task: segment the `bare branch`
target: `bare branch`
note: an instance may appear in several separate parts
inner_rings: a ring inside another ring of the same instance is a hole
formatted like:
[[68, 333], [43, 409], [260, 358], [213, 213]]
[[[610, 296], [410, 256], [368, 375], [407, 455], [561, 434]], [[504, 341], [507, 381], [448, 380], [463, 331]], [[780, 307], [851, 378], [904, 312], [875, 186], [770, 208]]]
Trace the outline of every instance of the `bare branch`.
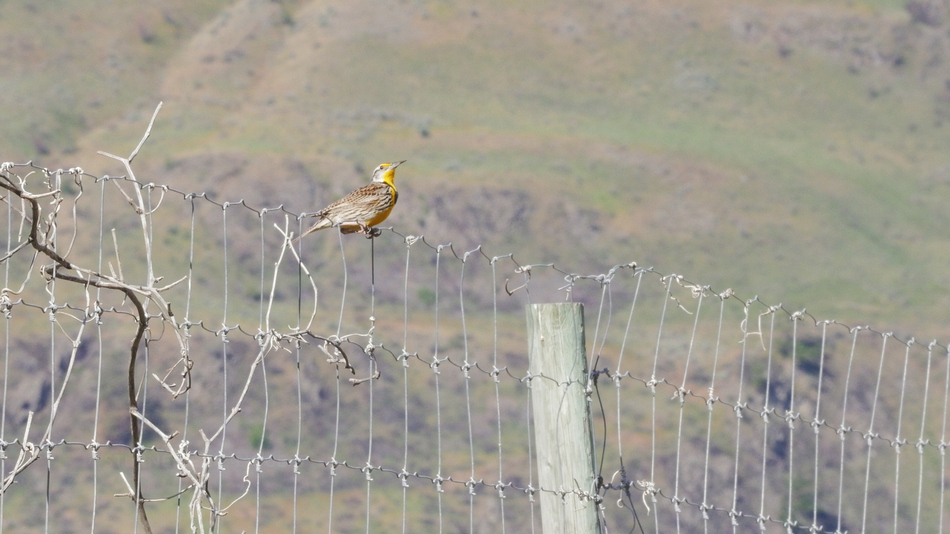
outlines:
[[146, 130], [142, 138], [139, 143], [131, 154], [128, 158], [129, 164], [133, 160], [138, 153], [141, 148], [150, 135], [151, 130], [155, 120], [159, 112], [163, 105], [163, 102], [160, 101], [157, 106], [153, 114]]

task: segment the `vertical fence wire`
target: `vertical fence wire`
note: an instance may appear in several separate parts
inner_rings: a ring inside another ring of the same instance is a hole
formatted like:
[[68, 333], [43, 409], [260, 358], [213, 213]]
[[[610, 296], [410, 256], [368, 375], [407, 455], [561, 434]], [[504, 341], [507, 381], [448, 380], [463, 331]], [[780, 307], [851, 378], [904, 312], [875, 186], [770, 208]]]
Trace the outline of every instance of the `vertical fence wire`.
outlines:
[[710, 517], [709, 511], [713, 508], [709, 500], [709, 492], [710, 451], [712, 446], [713, 418], [713, 406], [717, 399], [715, 384], [721, 346], [723, 322], [727, 293], [717, 295], [720, 301], [713, 361], [710, 373], [710, 382], [707, 392], [707, 398], [705, 403], [707, 408], [707, 418], [705, 442], [703, 461], [702, 501], [700, 507], [703, 520], [703, 532], [708, 534]]
[[408, 481], [409, 453], [409, 414], [410, 410], [409, 391], [409, 355], [408, 351], [409, 307], [409, 295], [408, 291], [409, 285], [410, 261], [411, 248], [415, 241], [413, 237], [406, 237], [406, 256], [403, 280], [403, 331], [401, 352], [398, 358], [402, 368], [403, 400], [403, 462], [399, 477], [402, 492], [401, 515], [401, 532], [405, 534], [407, 530], [407, 503], [409, 486]]
[[683, 500], [680, 494], [680, 474], [683, 436], [683, 424], [685, 408], [689, 366], [695, 345], [697, 329], [699, 322], [701, 308], [705, 291], [698, 289], [698, 296], [694, 317], [693, 327], [690, 336], [683, 372], [683, 376], [675, 395], [679, 404], [676, 438], [676, 447], [674, 468], [675, 472], [674, 479], [673, 500], [676, 523], [676, 531], [681, 532], [681, 504]]
[[821, 417], [821, 406], [826, 350], [828, 335], [827, 329], [829, 321], [821, 321], [822, 328], [819, 361], [819, 368], [816, 389], [816, 398], [813, 418], [810, 424], [813, 431], [814, 441], [814, 462], [812, 496], [812, 515], [810, 529], [817, 530], [822, 529], [818, 522], [820, 464], [821, 454], [820, 439], [821, 435], [820, 430], [825, 421]]
[[947, 430], [950, 419], [950, 382], [950, 350], [946, 350], [945, 357], [945, 370], [942, 419], [941, 427], [940, 450], [940, 469], [941, 477], [939, 485], [938, 525], [940, 534], [944, 533], [945, 497], [948, 484], [947, 477], [946, 449], [950, 444], [948, 440]]
[[[57, 290], [56, 278], [52, 278], [47, 290], [49, 298], [48, 305], [49, 337], [49, 377], [48, 406], [52, 407], [55, 400], [56, 378], [56, 336]], [[44, 533], [49, 533], [50, 522], [52, 464], [51, 451], [47, 448], [46, 455], [45, 498], [44, 503]], [[58, 246], [58, 233], [54, 233], [51, 237], [54, 247]], [[49, 189], [59, 189], [61, 183], [49, 183]], [[62, 175], [57, 172], [47, 179], [54, 180]], [[51, 430], [54, 422], [51, 415], [48, 428]], [[46, 440], [51, 441], [53, 437], [51, 431]], [[41, 442], [40, 446], [46, 448], [48, 444]]]
[[490, 260], [491, 272], [492, 302], [492, 347], [491, 351], [492, 361], [492, 367], [491, 374], [494, 386], [498, 460], [498, 477], [495, 485], [498, 499], [500, 528], [502, 534], [506, 534], [505, 509], [505, 492], [506, 486], [504, 482], [502, 417], [502, 407], [499, 376], [503, 369], [499, 368], [498, 339], [498, 286], [496, 264], [500, 258], [496, 256]]
[[799, 342], [798, 333], [798, 326], [802, 316], [800, 312], [794, 312], [791, 317], [793, 331], [792, 335], [790, 385], [790, 393], [785, 415], [788, 432], [788, 476], [787, 509], [784, 524], [786, 530], [790, 530], [795, 524], [793, 513], [794, 487], [795, 474], [794, 465], [794, 450], [795, 422], [799, 415], [795, 410], [796, 406], [795, 402], [797, 359], [797, 350]]
[[868, 503], [868, 496], [870, 485], [872, 449], [875, 442], [874, 438], [878, 436], [874, 433], [875, 419], [877, 412], [881, 381], [883, 377], [883, 373], [886, 351], [887, 341], [892, 337], [892, 333], [885, 333], [883, 337], [876, 382], [872, 402], [869, 426], [865, 436], [867, 448], [864, 486], [865, 488], [862, 509], [862, 531], [866, 531], [867, 525]]
[[[0, 395], [0, 440], [4, 445], [0, 452], [0, 481], [5, 481], [7, 477], [7, 427], [6, 423], [8, 410], [7, 403], [8, 399], [12, 324], [13, 318], [13, 307], [9, 297], [4, 293], [0, 302], [4, 316], [4, 343], [2, 391]], [[7, 218], [5, 257], [10, 258], [13, 245], [14, 203], [12, 198], [7, 203]], [[6, 492], [0, 492], [0, 530], [5, 523]], [[11, 261], [4, 261], [4, 288], [10, 288], [10, 281]], [[25, 202], [21, 200], [20, 205], [25, 207]]]
[[921, 527], [921, 522], [922, 504], [924, 492], [924, 447], [926, 443], [925, 439], [926, 417], [929, 398], [929, 394], [931, 375], [931, 369], [933, 357], [933, 351], [935, 343], [931, 342], [927, 348], [927, 357], [922, 407], [921, 408], [920, 433], [915, 447], [918, 453], [918, 470], [917, 507], [915, 517], [915, 533], [919, 534]]
[[901, 376], [901, 384], [894, 443], [893, 441], [892, 446], [895, 454], [894, 485], [895, 490], [893, 522], [895, 534], [898, 532], [899, 524], [899, 500], [897, 497], [899, 493], [900, 483], [900, 460], [901, 448], [905, 441], [902, 437], [902, 428], [904, 409], [906, 395], [907, 374], [911, 348], [913, 344], [913, 338], [906, 343], [903, 365], [903, 370]]
[[[770, 417], [774, 412], [771, 403], [772, 399], [771, 390], [773, 386], [772, 380], [773, 346], [776, 316], [775, 312], [777, 308], [773, 307], [766, 312], [769, 316], [769, 326], [766, 357], [764, 404], [763, 408], [759, 415], [762, 422], [761, 457], [761, 476], [759, 510], [757, 520], [760, 529], [764, 530], [771, 517], [766, 512], [766, 496], [768, 491], [767, 480], [768, 471], [767, 467], [769, 439]], [[762, 338], [764, 335], [760, 330], [759, 334]]]
[[434, 313], [433, 326], [433, 338], [432, 359], [429, 363], [433, 381], [436, 419], [436, 459], [435, 474], [433, 479], [437, 502], [437, 518], [438, 532], [442, 533], [444, 528], [443, 507], [443, 437], [441, 390], [440, 383], [440, 366], [447, 358], [440, 360], [439, 356], [440, 344], [440, 272], [442, 252], [446, 248], [442, 245], [438, 245], [435, 250], [435, 263], [434, 270], [435, 288], [433, 298]]

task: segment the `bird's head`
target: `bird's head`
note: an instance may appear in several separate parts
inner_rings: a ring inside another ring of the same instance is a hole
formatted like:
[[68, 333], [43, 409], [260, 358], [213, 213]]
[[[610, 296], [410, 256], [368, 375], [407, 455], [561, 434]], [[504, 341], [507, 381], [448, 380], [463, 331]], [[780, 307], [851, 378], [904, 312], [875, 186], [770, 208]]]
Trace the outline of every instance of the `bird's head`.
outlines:
[[397, 162], [380, 164], [373, 172], [373, 182], [384, 182], [394, 186], [394, 176], [396, 168], [407, 160]]

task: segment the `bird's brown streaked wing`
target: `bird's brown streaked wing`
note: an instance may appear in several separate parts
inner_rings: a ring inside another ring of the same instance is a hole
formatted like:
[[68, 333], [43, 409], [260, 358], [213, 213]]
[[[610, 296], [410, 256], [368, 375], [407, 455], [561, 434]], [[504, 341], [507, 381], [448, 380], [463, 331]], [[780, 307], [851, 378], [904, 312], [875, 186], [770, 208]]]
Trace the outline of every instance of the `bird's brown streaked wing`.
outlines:
[[367, 219], [377, 212], [387, 208], [392, 202], [389, 185], [380, 183], [374, 183], [360, 187], [341, 199], [333, 203], [313, 216], [315, 217], [328, 218], [337, 223], [362, 219]]

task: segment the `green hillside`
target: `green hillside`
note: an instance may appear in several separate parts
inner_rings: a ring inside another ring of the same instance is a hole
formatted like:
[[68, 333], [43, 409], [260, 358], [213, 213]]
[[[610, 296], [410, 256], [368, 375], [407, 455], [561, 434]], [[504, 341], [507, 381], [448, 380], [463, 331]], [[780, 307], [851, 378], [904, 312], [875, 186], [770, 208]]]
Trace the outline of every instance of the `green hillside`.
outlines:
[[950, 42], [943, 27], [918, 22], [900, 2], [693, 3], [661, 2], [550, 6], [545, 2], [462, 4], [435, 1], [374, 3], [295, 2], [161, 3], [149, 7], [4, 4], [0, 13], [7, 40], [3, 57], [8, 73], [2, 106], [10, 120], [1, 125], [6, 160], [36, 159], [48, 167], [80, 165], [92, 173], [119, 172], [95, 150], [129, 151], [158, 99], [166, 102], [139, 170], [144, 179], [226, 199], [309, 212], [362, 183], [379, 160], [409, 159], [397, 178], [403, 195], [391, 222], [404, 233], [425, 234], [437, 242], [461, 242], [591, 272], [631, 259], [725, 287], [738, 287], [847, 322], [889, 323], [939, 336], [947, 283], [942, 200], [950, 187], [945, 149], [950, 133]]

